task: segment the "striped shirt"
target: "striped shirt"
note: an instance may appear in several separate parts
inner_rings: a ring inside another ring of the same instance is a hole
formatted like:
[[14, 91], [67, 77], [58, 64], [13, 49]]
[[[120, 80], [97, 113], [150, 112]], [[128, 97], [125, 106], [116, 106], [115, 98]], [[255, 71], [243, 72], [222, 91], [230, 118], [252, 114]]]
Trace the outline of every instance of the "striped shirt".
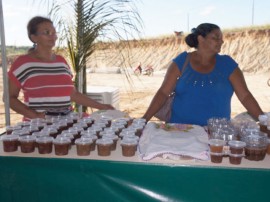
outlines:
[[23, 91], [24, 97], [24, 103], [32, 109], [39, 111], [43, 111], [58, 112], [65, 111], [71, 107], [70, 96], [73, 90], [74, 86], [72, 80], [72, 74], [68, 65], [65, 59], [61, 56], [57, 55], [55, 61], [49, 62], [43, 62], [37, 59], [31, 57], [27, 55], [22, 55], [17, 58], [12, 65], [8, 73], [10, 80], [16, 84]]

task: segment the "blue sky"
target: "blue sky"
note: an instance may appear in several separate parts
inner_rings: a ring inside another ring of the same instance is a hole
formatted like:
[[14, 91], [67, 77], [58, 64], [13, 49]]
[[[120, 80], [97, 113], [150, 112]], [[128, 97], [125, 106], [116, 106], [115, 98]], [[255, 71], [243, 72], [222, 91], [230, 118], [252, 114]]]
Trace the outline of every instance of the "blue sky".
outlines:
[[[145, 37], [150, 37], [171, 34], [175, 31], [180, 31], [189, 32], [194, 27], [201, 23], [208, 22], [218, 24], [222, 29], [227, 28], [235, 28], [256, 25], [261, 25], [270, 24], [270, 11], [269, 13], [270, 4], [270, 0], [188, 0], [139, 0], [137, 5], [139, 12], [144, 24], [143, 31]], [[32, 45], [28, 39], [26, 31], [26, 24], [30, 18], [36, 15], [46, 15], [47, 9], [44, 2], [42, 7], [35, 1], [34, 7], [32, 7], [33, 0], [2, 0], [2, 5], [3, 7], [6, 45], [13, 45], [18, 46], [25, 45], [30, 46]], [[43, 3], [45, 0], [38, 0]], [[252, 7], [254, 1], [254, 9]]]

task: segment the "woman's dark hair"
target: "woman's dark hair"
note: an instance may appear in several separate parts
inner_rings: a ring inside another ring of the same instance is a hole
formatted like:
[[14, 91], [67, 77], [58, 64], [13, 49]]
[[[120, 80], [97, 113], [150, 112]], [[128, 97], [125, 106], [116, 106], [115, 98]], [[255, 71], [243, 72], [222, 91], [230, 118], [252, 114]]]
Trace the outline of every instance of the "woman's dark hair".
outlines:
[[220, 27], [214, 24], [208, 23], [202, 23], [196, 28], [194, 28], [192, 29], [190, 34], [185, 37], [185, 42], [186, 42], [188, 46], [196, 48], [198, 48], [198, 36], [201, 35], [202, 37], [206, 37], [209, 33], [216, 29], [220, 29]]
[[38, 29], [38, 25], [45, 22], [54, 23], [48, 18], [40, 16], [35, 16], [37, 17], [33, 17], [28, 23], [27, 26], [28, 36], [31, 42], [32, 41], [34, 43], [36, 43], [31, 40], [31, 35], [36, 34]]

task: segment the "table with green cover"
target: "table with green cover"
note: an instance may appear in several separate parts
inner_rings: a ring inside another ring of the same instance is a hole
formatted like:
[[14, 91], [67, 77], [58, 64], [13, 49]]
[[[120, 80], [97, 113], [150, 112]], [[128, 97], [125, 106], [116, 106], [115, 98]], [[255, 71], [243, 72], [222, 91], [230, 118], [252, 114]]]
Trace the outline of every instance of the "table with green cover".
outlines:
[[75, 146], [72, 147], [67, 156], [56, 156], [54, 153], [50, 154], [39, 154], [37, 150], [32, 153], [21, 153], [20, 149], [15, 152], [3, 152], [2, 143], [0, 141], [0, 202], [19, 202], [23, 201], [32, 202], [50, 202], [55, 201], [62, 202], [99, 201], [196, 201], [269, 201], [268, 186], [268, 181], [270, 181], [270, 157], [268, 154], [263, 161], [251, 161], [243, 159], [241, 165], [233, 165], [229, 163], [228, 157], [223, 158], [223, 162], [219, 164], [191, 159], [169, 160], [168, 159], [156, 158], [149, 161], [143, 161], [137, 153], [132, 157], [123, 157], [121, 151], [121, 147], [118, 143], [116, 151], [112, 151], [111, 155], [107, 157], [98, 156], [96, 151], [92, 151], [89, 156], [77, 156]]

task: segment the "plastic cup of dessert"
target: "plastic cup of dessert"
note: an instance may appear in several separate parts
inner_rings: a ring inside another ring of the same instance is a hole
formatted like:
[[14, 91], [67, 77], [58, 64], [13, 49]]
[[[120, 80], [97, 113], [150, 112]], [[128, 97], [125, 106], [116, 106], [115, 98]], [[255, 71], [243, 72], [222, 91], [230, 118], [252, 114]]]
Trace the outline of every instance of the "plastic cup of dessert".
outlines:
[[226, 143], [226, 141], [225, 140], [217, 139], [210, 139], [209, 141], [210, 151], [214, 153], [221, 153], [223, 152], [223, 148]]
[[15, 130], [19, 130], [23, 127], [19, 126], [6, 126], [6, 134], [8, 135], [13, 134], [11, 133]]
[[136, 123], [130, 126], [136, 130], [135, 135], [138, 135], [136, 136], [141, 137], [142, 133], [143, 133], [144, 125], [143, 125], [139, 123]]
[[92, 127], [87, 129], [87, 130], [91, 130], [92, 132], [92, 130], [96, 132], [96, 135], [99, 137], [97, 138], [101, 138], [100, 133], [102, 130], [103, 132], [103, 128], [99, 126], [94, 124]]
[[270, 138], [268, 138], [267, 143], [268, 141], [267, 150], [267, 154], [270, 155]]
[[3, 135], [1, 138], [1, 139], [3, 143], [3, 148], [4, 152], [13, 152], [18, 150], [18, 142], [19, 136], [17, 135]]
[[122, 130], [126, 128], [125, 126], [126, 122], [122, 121], [123, 122], [117, 122], [119, 121], [115, 122], [112, 122], [112, 126], [110, 127], [116, 127], [118, 130], [120, 134]]
[[212, 163], [221, 163], [222, 162], [224, 153], [216, 152], [210, 152], [210, 158]]
[[115, 121], [116, 125], [119, 125], [124, 127], [125, 128], [129, 127], [128, 126], [128, 119], [124, 118], [120, 118], [116, 120]]
[[231, 154], [242, 154], [244, 150], [244, 148], [246, 145], [246, 143], [242, 141], [232, 140], [228, 142], [228, 146], [229, 144]]
[[35, 151], [36, 142], [36, 138], [35, 136], [27, 135], [25, 136], [23, 136], [19, 137], [19, 140], [22, 154], [23, 153], [30, 153]]
[[122, 131], [119, 135], [119, 136], [121, 139], [126, 135], [130, 135], [128, 134], [135, 135], [136, 135], [136, 129], [132, 128], [128, 128], [123, 130]]
[[116, 150], [117, 142], [119, 138], [118, 136], [113, 133], [105, 133], [102, 137], [102, 138], [111, 139], [113, 140], [113, 143], [111, 147], [111, 150], [114, 151]]
[[263, 158], [265, 158], [268, 145], [268, 137], [263, 134], [260, 133], [255, 135], [255, 134], [244, 137], [244, 140], [246, 144], [245, 149], [245, 158], [252, 161], [260, 161], [265, 159]]
[[146, 124], [146, 119], [142, 118], [135, 118], [134, 120], [133, 118], [133, 123], [142, 123]]
[[96, 141], [98, 138], [96, 135], [92, 134], [85, 134], [80, 137], [91, 138], [93, 143], [91, 144], [90, 151], [94, 151], [96, 147]]
[[125, 139], [129, 139], [136, 140], [138, 142], [139, 141], [139, 137], [133, 134], [128, 134], [124, 136], [123, 137], [123, 141]]
[[81, 137], [81, 133], [75, 128], [70, 128], [66, 131], [72, 134], [75, 140]]
[[75, 143], [77, 151], [77, 155], [80, 156], [86, 156], [90, 155], [91, 147], [91, 146], [93, 143], [92, 139], [90, 138], [85, 137], [81, 137], [81, 138], [75, 140]]
[[137, 149], [137, 147], [138, 141], [135, 139], [129, 138], [126, 138], [122, 139], [120, 144], [122, 148], [122, 155], [128, 157], [134, 156]]
[[71, 144], [75, 144], [74, 134], [73, 136], [73, 134], [66, 131], [67, 132], [63, 131], [64, 132], [59, 135], [57, 135], [56, 139], [61, 137], [65, 137], [70, 139], [71, 140]]
[[117, 126], [113, 125], [110, 126], [112, 127], [106, 128], [105, 127], [104, 131], [113, 131], [118, 137], [120, 133], [120, 130]]
[[54, 138], [50, 136], [41, 136], [36, 139], [36, 141], [37, 145], [39, 154], [48, 154], [52, 153], [53, 142]]
[[97, 147], [97, 152], [99, 156], [110, 156], [111, 152], [111, 148], [113, 144], [113, 140], [111, 139], [105, 138], [101, 138], [103, 139], [97, 139], [96, 143]]
[[54, 147], [55, 151], [55, 155], [60, 155], [58, 156], [66, 155], [68, 154], [69, 148], [71, 144], [71, 142], [70, 138], [66, 137], [57, 137], [57, 138], [53, 140]]
[[230, 153], [229, 156], [229, 162], [232, 164], [237, 165], [241, 164], [242, 158], [244, 155], [242, 154], [236, 154]]
[[111, 116], [102, 115], [101, 118], [101, 120], [103, 120], [107, 121], [107, 123], [106, 127], [110, 127], [113, 119]]

